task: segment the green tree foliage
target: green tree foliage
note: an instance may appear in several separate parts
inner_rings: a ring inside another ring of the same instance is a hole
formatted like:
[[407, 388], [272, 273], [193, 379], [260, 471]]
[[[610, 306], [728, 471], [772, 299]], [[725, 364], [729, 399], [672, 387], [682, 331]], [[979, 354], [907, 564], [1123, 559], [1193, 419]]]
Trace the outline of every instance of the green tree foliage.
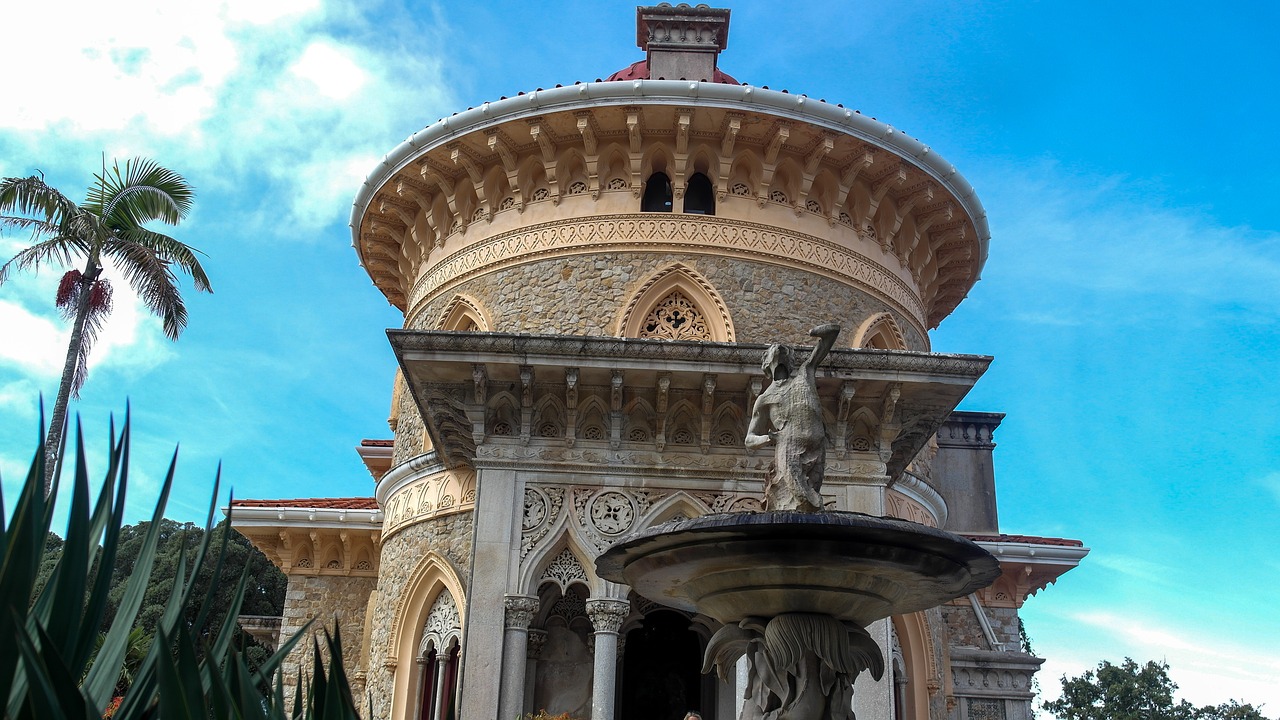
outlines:
[[1257, 707], [1232, 700], [1221, 705], [1196, 707], [1184, 700], [1176, 701], [1174, 695], [1178, 686], [1168, 675], [1168, 663], [1150, 661], [1141, 665], [1126, 657], [1122, 664], [1116, 665], [1108, 661], [1101, 662], [1096, 670], [1090, 670], [1075, 678], [1062, 677], [1062, 693], [1058, 700], [1044, 703], [1044, 709], [1061, 720], [1268, 720]]

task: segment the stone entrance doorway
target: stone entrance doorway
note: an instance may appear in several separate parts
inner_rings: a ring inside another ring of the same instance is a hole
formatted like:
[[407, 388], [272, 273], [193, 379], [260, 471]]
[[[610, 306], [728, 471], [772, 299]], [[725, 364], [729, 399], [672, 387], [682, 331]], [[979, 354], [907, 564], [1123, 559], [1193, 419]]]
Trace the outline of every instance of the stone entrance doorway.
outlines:
[[681, 720], [687, 712], [694, 711], [709, 719], [713, 717], [714, 684], [705, 681], [700, 671], [705, 640], [692, 625], [689, 616], [674, 610], [654, 609], [646, 614], [641, 624], [627, 633], [617, 708], [617, 720]]

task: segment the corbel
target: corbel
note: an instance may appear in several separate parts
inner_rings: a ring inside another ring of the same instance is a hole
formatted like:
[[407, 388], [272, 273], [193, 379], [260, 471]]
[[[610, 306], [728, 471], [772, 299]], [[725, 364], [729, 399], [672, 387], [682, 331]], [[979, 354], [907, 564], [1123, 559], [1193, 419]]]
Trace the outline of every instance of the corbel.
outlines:
[[655, 435], [656, 449], [661, 453], [665, 447], [665, 430], [667, 419], [666, 415], [669, 401], [669, 392], [671, 381], [671, 372], [658, 373], [657, 382], [657, 390], [655, 406], [655, 411], [657, 427]]
[[611, 420], [610, 430], [611, 434], [610, 443], [611, 447], [616, 449], [620, 447], [622, 422], [623, 418], [622, 409], [624, 375], [622, 370], [613, 368], [611, 377], [610, 396]]
[[492, 203], [486, 198], [483, 174], [480, 166], [467, 149], [460, 143], [455, 142], [450, 145], [450, 156], [453, 163], [462, 167], [466, 172], [474, 187], [475, 194], [483, 210], [486, 221], [491, 221], [495, 209]]
[[890, 383], [882, 403], [879, 432], [880, 438], [878, 450], [881, 462], [887, 463], [892, 457], [893, 449], [891, 444], [901, 430], [901, 425], [895, 417], [898, 403], [901, 396], [902, 383]]
[[[910, 189], [897, 201], [893, 226], [882, 240], [882, 248], [887, 251], [894, 243], [903, 223], [917, 205], [922, 202], [927, 203], [932, 202], [934, 197], [934, 188], [932, 183], [926, 181]], [[899, 257], [905, 265], [907, 253], [903, 252]]]
[[903, 185], [907, 179], [905, 164], [899, 163], [885, 172], [871, 183], [871, 200], [868, 212], [868, 217], [874, 217], [881, 202], [891, 188]]
[[527, 445], [530, 441], [533, 399], [533, 385], [534, 371], [532, 366], [520, 366], [519, 373], [521, 385], [521, 442]]
[[598, 200], [600, 192], [598, 173], [598, 144], [591, 111], [580, 111], [575, 113], [577, 129], [583, 140], [588, 179], [588, 189], [594, 201]]
[[639, 107], [627, 107], [623, 109], [626, 114], [626, 122], [629, 145], [632, 179], [630, 184], [634, 198], [641, 198], [643, 183], [641, 176], [643, 157], [643, 133], [641, 125], [642, 112]]
[[488, 136], [487, 140], [490, 151], [497, 153], [507, 177], [508, 183], [513, 194], [517, 211], [522, 213], [524, 209], [524, 198], [519, 186], [519, 169], [515, 152], [511, 149], [511, 144], [501, 132], [494, 130]]
[[352, 559], [353, 555], [352, 550], [352, 544], [349, 531], [343, 530], [338, 534], [343, 550], [342, 567], [345, 575], [350, 575], [353, 566]]
[[851, 380], [844, 380], [840, 389], [837, 417], [836, 442], [837, 455], [841, 459], [845, 459], [847, 451], [848, 417], [855, 391], [855, 383]]
[[579, 368], [565, 368], [565, 402], [566, 410], [565, 441], [566, 447], [573, 447], [576, 439]]
[[[456, 199], [455, 187], [446, 171], [425, 160], [420, 169], [420, 174], [424, 181], [434, 184], [438, 187], [445, 198], [452, 218], [460, 233], [465, 234], [466, 227], [469, 219], [465, 217], [459, 212]], [[453, 227], [441, 229], [437, 231], [439, 235], [446, 236], [453, 231]]]
[[711, 442], [710, 437], [712, 426], [712, 415], [714, 408], [714, 395], [717, 383], [717, 374], [704, 374], [702, 386], [701, 429], [700, 445], [702, 453], [705, 454], [709, 452]]
[[488, 381], [487, 366], [483, 363], [474, 363], [472, 369], [472, 376], [473, 380], [475, 404], [483, 406], [487, 403], [487, 385]]
[[675, 112], [675, 130], [676, 142], [675, 146], [677, 157], [687, 155], [688, 151], [688, 142], [692, 121], [693, 110], [690, 108], [677, 108]]
[[763, 386], [763, 377], [756, 376], [751, 378], [748, 388], [746, 399], [746, 413], [749, 418], [753, 414], [756, 401], [761, 393]]
[[549, 130], [543, 125], [539, 119], [530, 119], [528, 123], [530, 135], [540, 148], [544, 168], [553, 205], [559, 205], [559, 188], [556, 177], [556, 169], [557, 165], [556, 156], [557, 146]]
[[794, 205], [798, 217], [801, 211], [804, 200], [808, 198], [820, 163], [834, 148], [835, 136], [830, 133], [823, 133], [806, 156], [803, 171], [799, 197]]
[[721, 155], [722, 158], [732, 158], [735, 142], [741, 130], [743, 120], [745, 116], [741, 113], [727, 112], [725, 116], [724, 124], [722, 132]]
[[790, 134], [790, 127], [788, 123], [780, 121], [775, 125], [767, 143], [764, 157], [766, 165], [775, 165], [780, 151]]

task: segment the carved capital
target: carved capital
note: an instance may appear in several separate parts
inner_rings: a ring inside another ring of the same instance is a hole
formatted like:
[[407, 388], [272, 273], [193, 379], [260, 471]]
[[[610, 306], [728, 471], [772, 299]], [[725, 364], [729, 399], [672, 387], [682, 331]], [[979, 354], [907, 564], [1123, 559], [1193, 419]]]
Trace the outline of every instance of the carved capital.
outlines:
[[533, 618], [539, 607], [538, 598], [529, 596], [516, 596], [510, 595], [505, 598], [505, 628], [527, 630], [532, 622]]
[[594, 599], [586, 601], [586, 612], [597, 633], [617, 633], [630, 611], [630, 605], [627, 601], [606, 599]]

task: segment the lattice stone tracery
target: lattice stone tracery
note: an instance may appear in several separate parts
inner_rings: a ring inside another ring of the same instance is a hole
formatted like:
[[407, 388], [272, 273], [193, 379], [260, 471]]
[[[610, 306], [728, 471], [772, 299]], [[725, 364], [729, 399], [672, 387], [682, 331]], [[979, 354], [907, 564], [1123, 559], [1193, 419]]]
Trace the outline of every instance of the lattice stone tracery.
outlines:
[[661, 300], [646, 317], [640, 334], [640, 338], [648, 338], [674, 340], [712, 340], [705, 317], [695, 304], [679, 290], [674, 290]]

